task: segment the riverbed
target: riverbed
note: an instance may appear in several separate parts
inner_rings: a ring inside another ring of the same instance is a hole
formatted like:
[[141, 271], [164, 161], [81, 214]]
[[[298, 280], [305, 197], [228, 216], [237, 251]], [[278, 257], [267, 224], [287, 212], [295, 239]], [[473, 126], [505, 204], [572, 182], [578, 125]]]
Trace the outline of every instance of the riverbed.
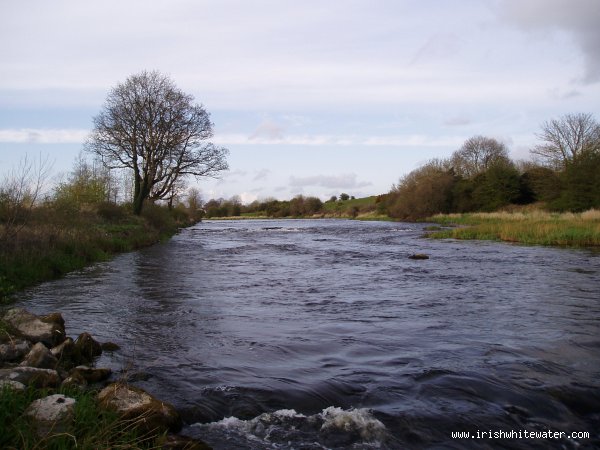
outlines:
[[[251, 221], [207, 221], [182, 231], [169, 241], [104, 262], [26, 291], [19, 305], [38, 313], [62, 311], [71, 337], [85, 330], [101, 341], [115, 341], [123, 349], [101, 357], [97, 362], [177, 407], [187, 423], [183, 433], [204, 439], [216, 449], [521, 448], [593, 448], [600, 445], [600, 261], [598, 252], [471, 241], [423, 239], [424, 224], [338, 220], [255, 220]], [[486, 433], [545, 431], [590, 433], [590, 438], [528, 439], [493, 439]], [[452, 432], [471, 432], [470, 439], [452, 439]], [[429, 255], [427, 261], [407, 258], [415, 252]]]

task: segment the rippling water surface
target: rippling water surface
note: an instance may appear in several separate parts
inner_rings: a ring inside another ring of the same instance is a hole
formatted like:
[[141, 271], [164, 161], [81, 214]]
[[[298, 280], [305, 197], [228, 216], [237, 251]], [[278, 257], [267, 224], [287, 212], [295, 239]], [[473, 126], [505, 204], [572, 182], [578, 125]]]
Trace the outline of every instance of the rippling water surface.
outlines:
[[[322, 220], [206, 222], [183, 231], [169, 242], [126, 255], [30, 290], [20, 305], [37, 312], [62, 311], [70, 336], [86, 330], [102, 341], [111, 340], [123, 346], [116, 354], [102, 356], [99, 365], [109, 365], [159, 397], [176, 404], [187, 423], [184, 433], [202, 438], [217, 449], [430, 448], [591, 448], [600, 444], [600, 255], [584, 250], [569, 250], [490, 243], [428, 240], [421, 237], [423, 224]], [[451, 440], [451, 431], [547, 430], [560, 431], [589, 431], [592, 439], [526, 440]], [[430, 260], [410, 260], [409, 254], [428, 253]]]

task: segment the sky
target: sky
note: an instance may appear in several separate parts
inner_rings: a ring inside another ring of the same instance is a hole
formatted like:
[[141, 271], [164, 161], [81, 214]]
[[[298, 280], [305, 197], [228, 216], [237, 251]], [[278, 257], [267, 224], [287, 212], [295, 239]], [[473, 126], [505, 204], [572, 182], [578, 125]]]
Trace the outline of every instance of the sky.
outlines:
[[343, 192], [359, 197], [386, 193], [401, 177], [430, 159], [448, 157], [468, 138], [479, 134], [504, 141], [514, 159], [528, 159], [543, 122], [571, 113], [590, 113], [600, 120], [600, 0], [212, 0], [126, 1], [30, 0], [26, 2], [2, 1], [0, 12], [0, 175], [15, 167], [23, 157], [49, 159], [56, 180], [70, 171], [111, 88], [143, 70], [159, 70], [206, 108], [215, 126], [212, 142], [228, 148], [230, 170], [219, 179], [203, 179], [196, 183], [205, 199], [238, 196], [245, 202], [272, 197], [285, 200], [299, 194], [328, 198]]

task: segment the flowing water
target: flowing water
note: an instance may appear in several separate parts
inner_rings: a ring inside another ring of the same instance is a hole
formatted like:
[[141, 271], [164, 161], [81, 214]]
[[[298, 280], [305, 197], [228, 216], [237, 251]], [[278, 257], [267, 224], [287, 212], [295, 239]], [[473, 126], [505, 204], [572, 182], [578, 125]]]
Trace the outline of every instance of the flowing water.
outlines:
[[[61, 311], [71, 336], [87, 330], [99, 340], [120, 343], [122, 350], [102, 356], [97, 365], [110, 365], [117, 373], [178, 407], [187, 424], [183, 433], [204, 439], [216, 449], [521, 448], [593, 448], [600, 445], [600, 255], [591, 251], [519, 246], [497, 243], [424, 240], [421, 224], [324, 220], [206, 222], [184, 230], [168, 242], [130, 253], [28, 291], [20, 305], [38, 313]], [[588, 431], [591, 439], [452, 439], [453, 432], [546, 431]], [[411, 253], [428, 253], [429, 260], [407, 259]]]

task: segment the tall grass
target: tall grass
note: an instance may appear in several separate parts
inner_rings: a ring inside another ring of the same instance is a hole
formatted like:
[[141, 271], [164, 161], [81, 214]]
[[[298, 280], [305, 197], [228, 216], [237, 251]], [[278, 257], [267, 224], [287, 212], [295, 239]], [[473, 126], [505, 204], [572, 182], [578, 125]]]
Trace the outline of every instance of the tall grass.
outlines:
[[[9, 239], [0, 239], [0, 300], [5, 299], [12, 293], [38, 282], [59, 277], [70, 271], [83, 267], [93, 262], [108, 259], [112, 254], [133, 250], [156, 243], [161, 239], [170, 236], [181, 226], [189, 224], [189, 218], [181, 216], [181, 212], [174, 213], [165, 208], [149, 205], [141, 217], [132, 215], [127, 207], [113, 205], [89, 210], [64, 210], [54, 207], [42, 207], [34, 209], [28, 221]], [[0, 224], [0, 237], [4, 225]]]
[[580, 213], [556, 213], [538, 210], [519, 212], [505, 212], [436, 215], [426, 220], [444, 225], [458, 225], [456, 228], [434, 232], [430, 236], [436, 238], [474, 239], [503, 241], [552, 246], [585, 247], [593, 247], [600, 246], [600, 210], [593, 209]]
[[116, 413], [100, 409], [96, 403], [96, 391], [82, 391], [75, 389], [61, 389], [57, 392], [75, 399], [73, 428], [65, 432], [44, 437], [37, 436], [28, 419], [23, 414], [27, 407], [33, 401], [55, 392], [30, 388], [23, 391], [16, 391], [7, 387], [2, 387], [0, 393], [0, 448], [5, 449], [33, 450], [52, 449], [60, 450], [71, 449], [83, 449], [87, 450], [104, 449], [144, 449], [159, 448], [155, 443], [155, 439], [140, 437], [131, 421], [121, 421]]

